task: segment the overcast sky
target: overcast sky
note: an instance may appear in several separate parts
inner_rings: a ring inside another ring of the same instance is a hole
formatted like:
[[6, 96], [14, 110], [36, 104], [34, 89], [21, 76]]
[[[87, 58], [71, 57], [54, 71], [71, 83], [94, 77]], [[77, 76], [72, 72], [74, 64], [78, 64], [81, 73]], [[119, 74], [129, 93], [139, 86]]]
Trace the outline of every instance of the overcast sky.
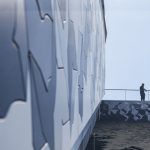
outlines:
[[142, 82], [146, 83], [145, 84], [145, 88], [150, 89], [150, 0], [105, 0], [107, 26], [108, 34], [106, 46], [106, 88], [121, 88], [134, 89], [138, 89]]

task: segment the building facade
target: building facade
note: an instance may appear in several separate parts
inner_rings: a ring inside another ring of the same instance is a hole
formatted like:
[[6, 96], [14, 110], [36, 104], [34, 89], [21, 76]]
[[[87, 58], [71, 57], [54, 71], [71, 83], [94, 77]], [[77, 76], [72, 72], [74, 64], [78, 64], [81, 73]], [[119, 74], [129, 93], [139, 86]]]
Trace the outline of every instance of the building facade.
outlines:
[[70, 150], [85, 149], [87, 143], [96, 120], [99, 104], [104, 94], [105, 76], [105, 49], [106, 29], [104, 15], [104, 2], [100, 0], [13, 0], [0, 1], [0, 73], [0, 149], [5, 150]]

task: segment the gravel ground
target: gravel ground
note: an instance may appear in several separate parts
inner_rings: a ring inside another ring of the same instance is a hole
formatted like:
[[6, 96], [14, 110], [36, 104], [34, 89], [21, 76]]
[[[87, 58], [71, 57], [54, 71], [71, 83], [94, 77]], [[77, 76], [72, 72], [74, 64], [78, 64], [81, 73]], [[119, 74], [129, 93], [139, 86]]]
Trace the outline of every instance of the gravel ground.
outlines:
[[95, 133], [95, 141], [94, 143], [94, 138], [92, 137], [88, 145], [87, 150], [150, 150], [150, 123], [146, 122], [129, 123], [125, 122], [98, 122], [95, 127], [93, 133]]

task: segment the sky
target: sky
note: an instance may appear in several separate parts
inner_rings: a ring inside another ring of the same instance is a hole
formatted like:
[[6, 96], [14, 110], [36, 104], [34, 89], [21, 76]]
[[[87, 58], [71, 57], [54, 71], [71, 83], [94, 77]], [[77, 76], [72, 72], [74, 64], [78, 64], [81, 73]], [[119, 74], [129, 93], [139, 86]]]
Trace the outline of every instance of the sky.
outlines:
[[135, 89], [139, 89], [140, 84], [145, 82], [145, 88], [150, 90], [150, 0], [105, 0], [106, 17], [107, 29], [108, 33], [106, 45], [106, 88]]

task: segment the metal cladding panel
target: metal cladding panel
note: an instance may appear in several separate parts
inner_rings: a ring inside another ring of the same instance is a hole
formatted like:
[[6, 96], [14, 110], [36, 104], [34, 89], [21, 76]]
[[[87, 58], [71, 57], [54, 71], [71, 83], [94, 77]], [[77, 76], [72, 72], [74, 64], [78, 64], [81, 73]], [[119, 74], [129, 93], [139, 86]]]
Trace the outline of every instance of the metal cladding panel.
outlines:
[[58, 2], [58, 3], [60, 10], [61, 17], [62, 21], [66, 20], [67, 6], [67, 0], [57, 0]]
[[97, 108], [102, 98], [104, 89], [105, 77], [105, 23], [102, 3], [98, 0], [48, 0], [6, 0], [0, 2], [0, 64], [0, 131], [4, 135], [0, 134], [0, 149], [10, 150], [10, 145], [12, 150], [65, 150], [78, 149], [86, 146], [89, 137], [96, 119]]
[[[22, 34], [24, 37], [26, 32], [24, 26], [19, 28], [16, 28], [18, 24], [23, 22], [24, 20], [20, 18], [25, 16], [21, 16], [17, 15], [23, 11], [19, 9], [16, 1], [13, 0], [10, 2], [7, 0], [6, 1], [2, 1], [0, 5], [0, 21], [1, 19], [0, 28], [0, 73], [1, 71], [0, 80], [0, 118], [4, 118], [6, 115], [12, 103], [17, 100], [24, 101], [26, 100], [25, 95], [25, 80], [26, 74], [25, 76], [26, 70], [25, 72], [26, 64], [26, 60], [27, 58], [25, 57], [27, 52], [26, 46], [26, 42], [25, 38], [20, 36]], [[21, 41], [18, 39], [20, 37]]]
[[77, 61], [76, 48], [75, 33], [74, 26], [73, 22], [69, 21], [69, 25], [68, 40], [68, 79], [69, 83], [68, 81], [69, 93], [69, 107], [70, 119], [71, 123], [73, 122], [74, 118], [74, 107], [75, 87], [76, 89], [75, 85], [75, 82], [77, 82], [77, 78], [75, 77], [75, 73], [77, 70]]
[[52, 20], [53, 20], [52, 17], [53, 19], [52, 9], [53, 11], [52, 4], [52, 0], [37, 0], [38, 10], [39, 8], [39, 13], [42, 19], [46, 19], [44, 18], [47, 16]]
[[28, 33], [29, 49], [33, 56], [35, 60], [41, 71], [42, 76], [44, 81], [45, 86], [48, 88], [48, 86], [50, 79], [52, 75], [52, 70], [51, 72], [52, 65], [51, 59], [52, 61], [52, 43], [53, 35], [52, 37], [53, 24], [50, 18], [46, 16], [44, 19], [41, 19], [40, 15], [39, 14], [38, 3], [34, 0], [27, 0], [26, 3], [26, 13]]
[[78, 85], [79, 86], [78, 89], [78, 93], [79, 99], [78, 97], [79, 103], [79, 113], [82, 120], [83, 114], [83, 97], [84, 83], [84, 72], [83, 74], [84, 70], [84, 62], [83, 64], [84, 60], [83, 62], [84, 58], [83, 43], [83, 35], [82, 37], [81, 33], [79, 33], [79, 47], [80, 45], [79, 50], [80, 50], [78, 56], [79, 54], [79, 68], [80, 66], [79, 70]]
[[[41, 148], [47, 141], [52, 150], [53, 148], [54, 150], [54, 141], [53, 143], [54, 137], [54, 117], [53, 119], [54, 113], [55, 98], [56, 86], [56, 81], [55, 74], [54, 76], [50, 82], [48, 89], [48, 92], [46, 89], [43, 82], [42, 78], [41, 73], [38, 67], [32, 58], [31, 56], [31, 75], [32, 85], [31, 92], [33, 96], [32, 97], [32, 101], [33, 101], [32, 105], [33, 131], [34, 129], [33, 139], [34, 145], [37, 150]], [[54, 69], [53, 72], [54, 75], [56, 71]], [[43, 141], [42, 142], [42, 137], [45, 140]], [[41, 135], [41, 140], [39, 139]], [[37, 147], [38, 144], [40, 144], [39, 146]], [[40, 145], [42, 144], [43, 142], [43, 145]]]

